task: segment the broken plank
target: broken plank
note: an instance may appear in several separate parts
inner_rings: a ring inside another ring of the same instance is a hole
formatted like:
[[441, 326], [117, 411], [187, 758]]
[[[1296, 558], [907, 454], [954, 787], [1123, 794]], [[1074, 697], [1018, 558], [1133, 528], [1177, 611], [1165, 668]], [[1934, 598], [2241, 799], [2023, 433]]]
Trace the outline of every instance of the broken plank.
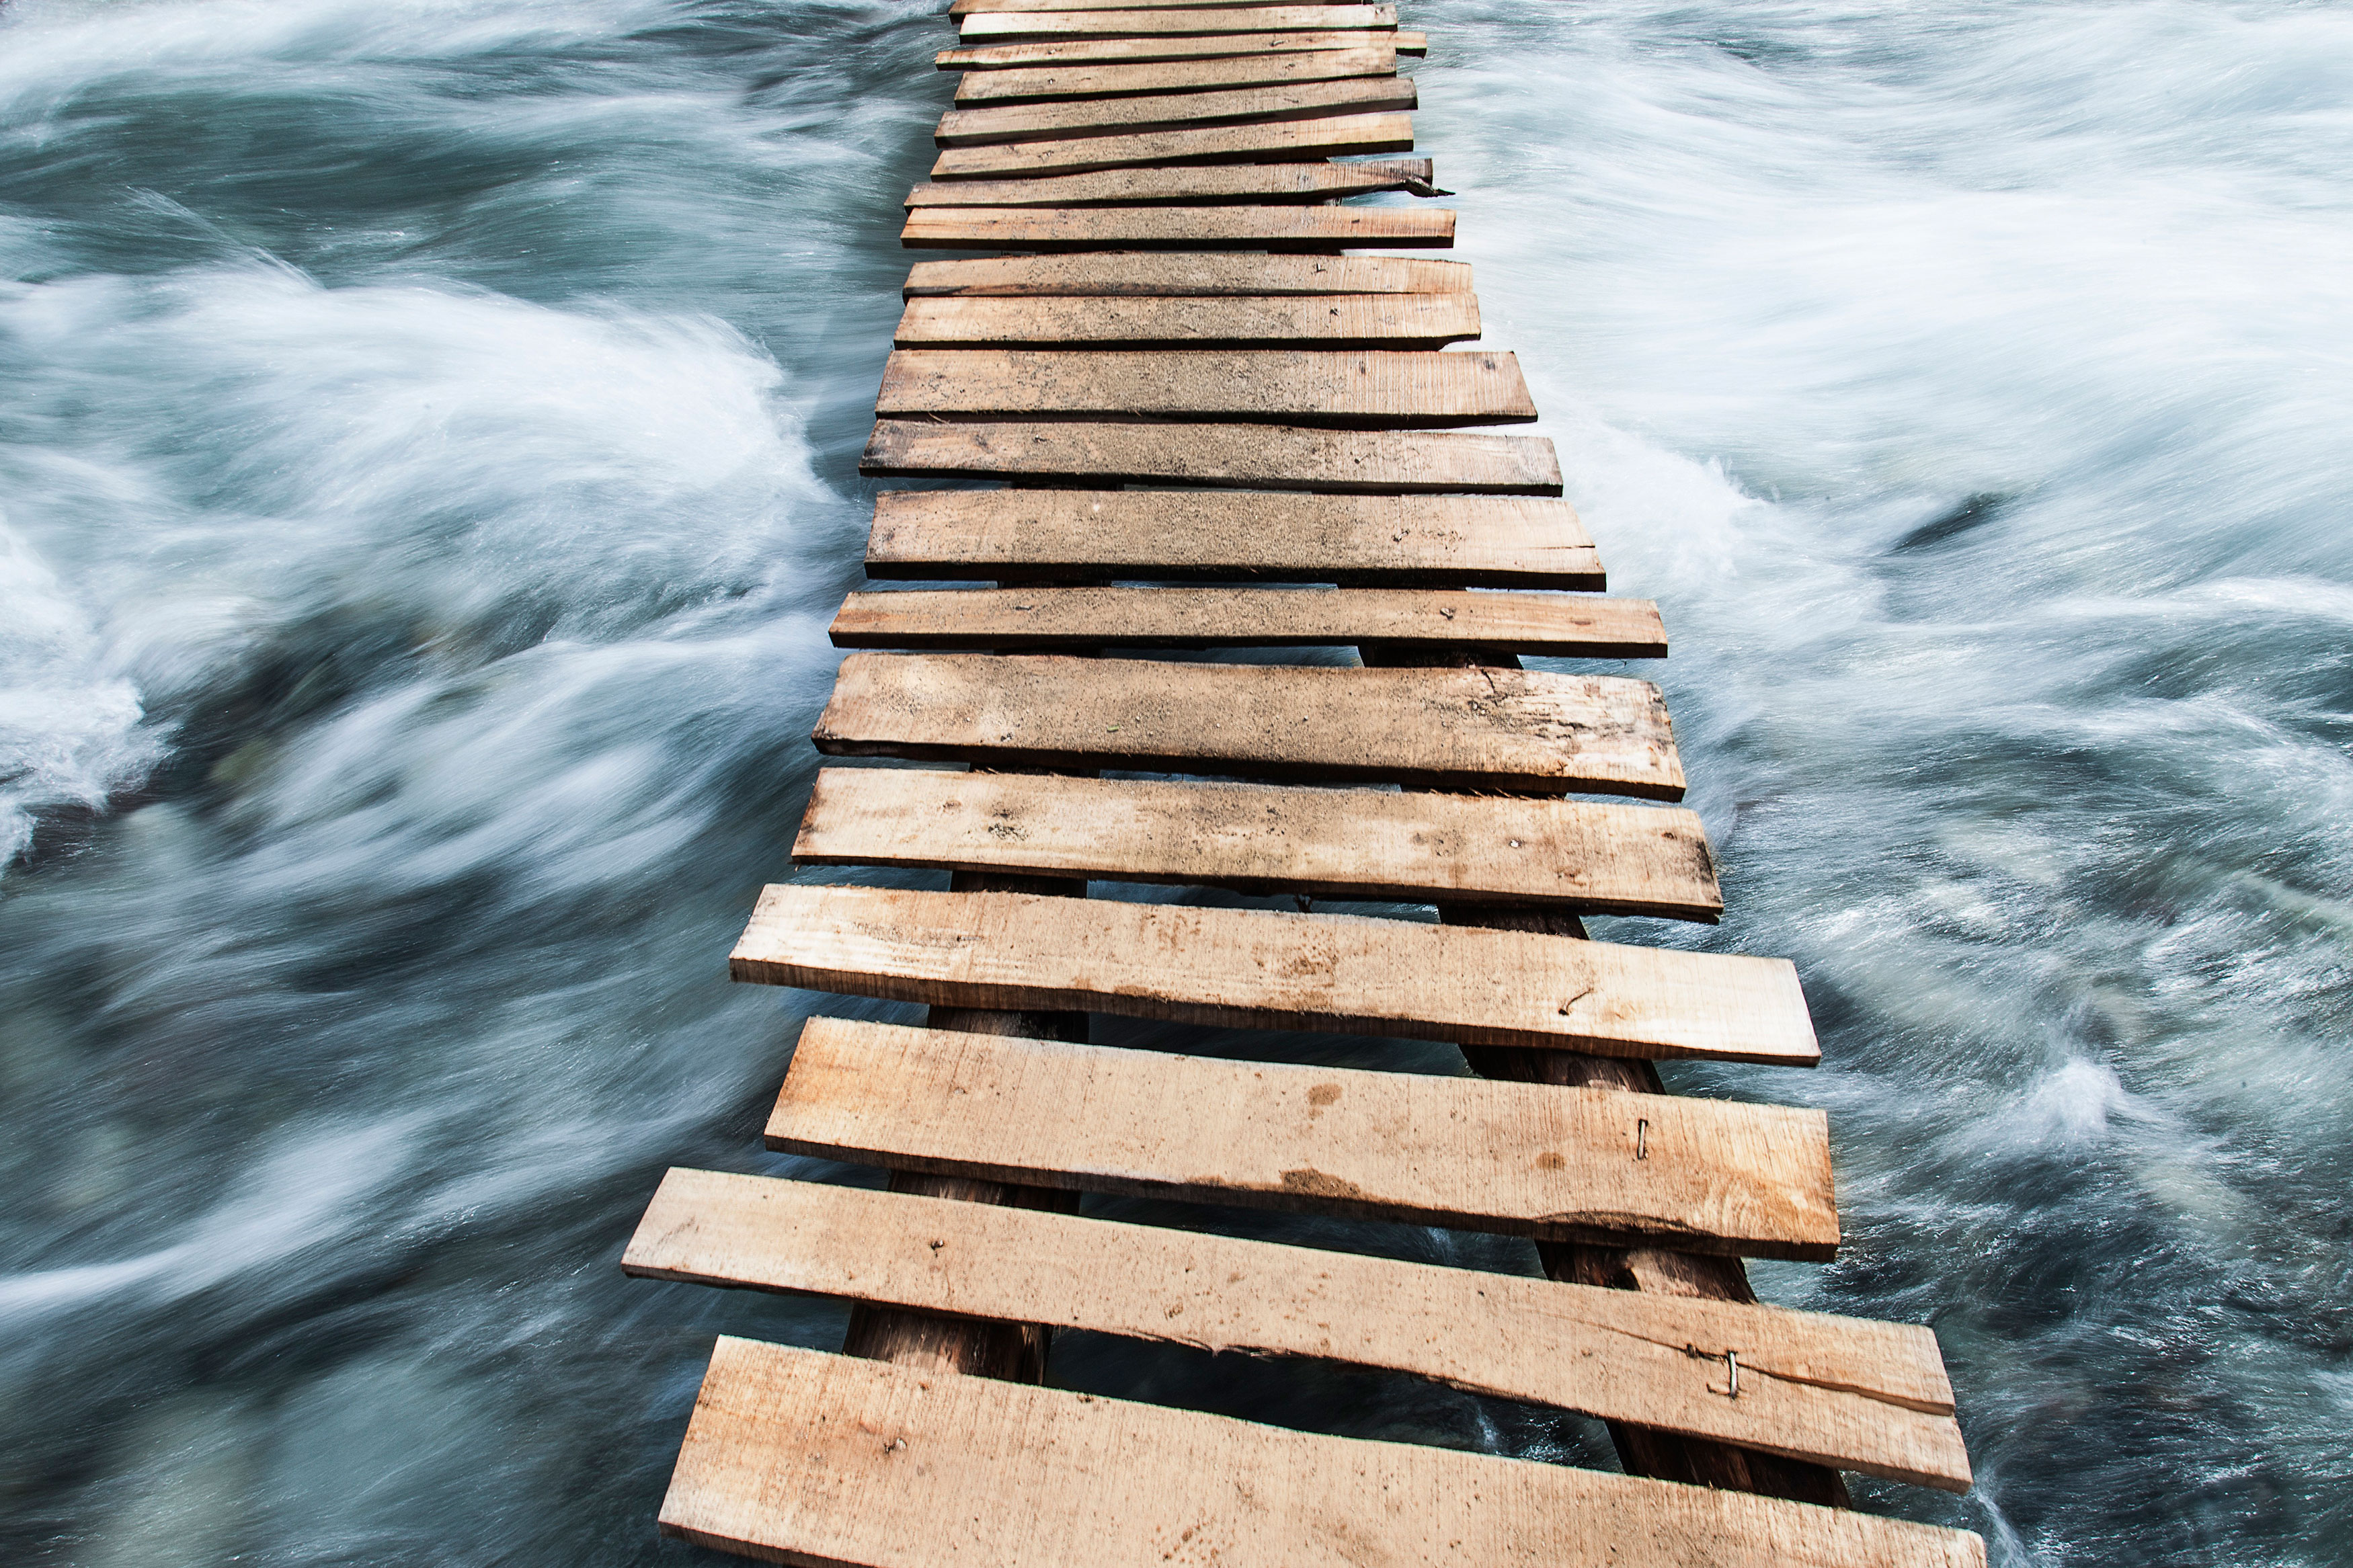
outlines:
[[1480, 795], [863, 767], [821, 769], [792, 852], [796, 864], [889, 866], [1147, 883], [1208, 885], [1332, 898], [1512, 905], [1715, 921], [1724, 905], [1705, 834], [1696, 814], [1674, 808]]
[[1367, 208], [1316, 205], [1106, 208], [915, 208], [909, 213], [900, 240], [906, 248], [1020, 248], [1050, 250], [1145, 248], [1214, 249], [1244, 246], [1446, 248], [1453, 244], [1455, 214], [1451, 209]]
[[1471, 292], [1472, 268], [1466, 263], [1419, 258], [1337, 256], [1128, 252], [1121, 253], [1001, 257], [916, 262], [902, 289], [905, 298], [941, 296], [1291, 295]]
[[[1037, 1317], [1057, 1327], [1229, 1352], [1317, 1358], [1403, 1373], [1473, 1392], [1715, 1438], [1905, 1481], [1961, 1491], [1971, 1478], [1936, 1341], [1928, 1329], [1752, 1305], [1692, 1301], [1060, 1214], [674, 1166], [664, 1177], [623, 1256], [628, 1276], [818, 1296], [983, 1318]], [[1729, 1355], [1742, 1371], [1740, 1397], [1727, 1397]]]
[[1874, 1516], [1553, 1464], [1425, 1446], [1322, 1436], [1062, 1390], [949, 1374], [726, 1336], [718, 1339], [660, 1512], [663, 1531], [696, 1543], [787, 1563], [902, 1568], [1018, 1563], [1026, 1568], [1166, 1568], [1171, 1559], [1227, 1568], [1365, 1568], [1366, 1563], [1536, 1563], [1579, 1568], [1984, 1568], [1984, 1545], [1975, 1534]]
[[1269, 421], [1286, 425], [1391, 428], [1526, 423], [1538, 416], [1514, 355], [1507, 353], [1285, 349], [1119, 351], [1109, 349], [895, 349], [886, 363], [876, 403], [877, 416], [952, 416], [981, 418], [1052, 416]]
[[1069, 102], [995, 106], [946, 111], [935, 128], [934, 143], [945, 147], [974, 146], [997, 142], [1126, 132], [1138, 132], [1225, 121], [1270, 121], [1346, 112], [1364, 113], [1413, 110], [1417, 92], [1411, 79], [1385, 75], [1219, 91], [1098, 99]]
[[892, 490], [879, 494], [864, 565], [870, 577], [941, 580], [1228, 577], [1368, 584], [1453, 584], [1598, 590], [1607, 585], [1599, 556], [1568, 501], [1515, 497], [1384, 497], [1187, 490], [1103, 491], [1018, 489], [987, 490]]
[[1393, 75], [1398, 56], [1387, 35], [1367, 35], [1365, 46], [1340, 49], [1208, 59], [1132, 64], [1082, 64], [965, 72], [956, 89], [955, 100], [959, 106], [1121, 97], [1138, 94], [1218, 89]]
[[1421, 35], [1405, 33], [1323, 30], [1196, 37], [1122, 37], [1008, 44], [939, 51], [934, 65], [942, 70], [979, 70], [1095, 63], [1145, 63], [1354, 49], [1371, 45], [1390, 47], [1396, 54], [1421, 53]]
[[1380, 645], [1589, 658], [1664, 658], [1668, 642], [1654, 603], [1570, 595], [1399, 588], [1134, 587], [1071, 586], [853, 593], [848, 595], [830, 629], [835, 647], [856, 648], [1042, 650], [1122, 647], [1345, 647]]
[[1556, 457], [1548, 438], [1474, 433], [1402, 431], [1366, 432], [1245, 425], [1127, 424], [1082, 421], [971, 423], [915, 419], [880, 419], [860, 458], [860, 473], [876, 475], [1086, 479], [1094, 482], [1165, 482], [1337, 492], [1559, 495], [1563, 485]]
[[929, 171], [934, 181], [1054, 175], [1142, 165], [1172, 165], [1191, 163], [1323, 159], [1335, 155], [1410, 151], [1413, 145], [1412, 121], [1409, 113], [1335, 114], [1256, 122], [945, 148]]
[[945, 298], [909, 300], [893, 337], [897, 346], [932, 348], [1097, 344], [1120, 346], [1384, 348], [1430, 349], [1479, 337], [1482, 326], [1475, 295], [1459, 294], [1244, 297]]
[[1432, 165], [1429, 159], [1392, 158], [1343, 163], [1306, 163], [1112, 169], [1080, 174], [998, 180], [961, 180], [917, 184], [902, 203], [908, 208], [929, 206], [977, 207], [1009, 206], [1057, 207], [1117, 205], [1176, 205], [1229, 203], [1320, 202], [1388, 191], [1435, 195]]
[[1497, 668], [1384, 668], [1094, 659], [1057, 656], [858, 653], [845, 659], [813, 737], [820, 752], [1090, 770], [1103, 767], [1224, 775], [1342, 779], [1549, 793], [1585, 792], [1678, 800], [1684, 784], [1662, 700], [1649, 681]]
[[1398, 23], [1396, 6], [1388, 4], [1358, 5], [1340, 4], [1262, 6], [1186, 7], [1107, 11], [971, 12], [959, 19], [959, 41], [968, 47], [1029, 39], [1123, 38], [1209, 35], [1247, 35], [1293, 31], [1393, 31]]

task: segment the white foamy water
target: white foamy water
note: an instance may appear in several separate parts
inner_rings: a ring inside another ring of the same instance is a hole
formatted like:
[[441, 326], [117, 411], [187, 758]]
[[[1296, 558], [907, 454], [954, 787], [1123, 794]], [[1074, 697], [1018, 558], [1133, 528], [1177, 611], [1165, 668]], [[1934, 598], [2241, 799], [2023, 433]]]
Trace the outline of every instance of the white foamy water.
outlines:
[[[822, 625], [857, 574], [868, 491], [853, 472], [904, 268], [895, 221], [947, 92], [928, 5], [12, 2], [0, 16], [0, 1509], [10, 1559], [81, 1564], [633, 1562], [698, 1555], [655, 1541], [651, 1517], [713, 1331], [835, 1344], [838, 1309], [621, 1280], [618, 1247], [664, 1164], [786, 1171], [756, 1141], [804, 997], [726, 985], [723, 955], [759, 882], [783, 874], [832, 662]], [[1981, 1529], [2002, 1563], [2333, 1563], [2348, 1543], [2347, 1036], [2349, 802], [2343, 412], [2353, 404], [2353, 11], [2322, 5], [1427, 5], [1422, 132], [1459, 209], [1493, 346], [1518, 350], [1618, 591], [1662, 600], [1677, 651], [1661, 668], [1733, 909], [1718, 931], [1609, 921], [1610, 937], [1789, 954], [1803, 969], [1827, 1052], [1820, 1072], [1679, 1068], [1679, 1087], [1829, 1108], [1850, 1239], [1839, 1264], [1757, 1268], [1776, 1300], [1937, 1325], [1981, 1479], [1970, 1499], [1867, 1484], [1866, 1507]], [[1070, 1384], [1324, 1430], [1608, 1463], [1586, 1423], [1404, 1383], [1066, 1337], [1054, 1365]], [[1097, 1210], [1514, 1268], [1524, 1248], [1388, 1228], [1104, 1203]], [[1209, 1048], [1449, 1071], [1451, 1053], [1369, 1042], [1237, 1036]], [[1177, 1034], [1111, 1023], [1097, 1037], [1153, 1044]]]

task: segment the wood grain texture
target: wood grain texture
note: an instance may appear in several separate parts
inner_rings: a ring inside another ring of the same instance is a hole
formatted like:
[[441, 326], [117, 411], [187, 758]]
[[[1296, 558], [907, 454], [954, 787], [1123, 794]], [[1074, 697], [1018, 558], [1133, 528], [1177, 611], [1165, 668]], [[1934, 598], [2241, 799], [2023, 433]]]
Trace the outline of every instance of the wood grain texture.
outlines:
[[969, 12], [959, 18], [959, 42], [969, 47], [1030, 39], [1126, 38], [1207, 35], [1248, 35], [1293, 31], [1345, 32], [1396, 29], [1398, 16], [1393, 4], [1155, 8], [1105, 11]]
[[1386, 191], [1433, 194], [1430, 160], [1398, 158], [1338, 163], [1208, 164], [1165, 168], [1113, 169], [1082, 174], [1002, 180], [962, 180], [913, 185], [903, 203], [907, 208], [1015, 206], [1058, 207], [1130, 205], [1169, 205], [1328, 201]]
[[1060, 175], [1133, 166], [1321, 159], [1332, 156], [1410, 151], [1414, 143], [1411, 115], [1399, 112], [1326, 116], [945, 148], [929, 171], [934, 181]]
[[887, 756], [1080, 771], [1103, 767], [1244, 776], [1330, 778], [1679, 799], [1684, 781], [1663, 702], [1653, 684], [1630, 679], [1475, 668], [1377, 668], [1083, 658], [1050, 655], [854, 653], [845, 659], [812, 738], [826, 755]]
[[1362, 431], [1245, 425], [1063, 421], [982, 423], [886, 417], [878, 421], [860, 458], [860, 472], [871, 475], [1073, 479], [1100, 483], [1168, 483], [1347, 493], [1558, 496], [1563, 487], [1558, 462], [1549, 438], [1472, 432]]
[[1134, 64], [1082, 64], [965, 72], [955, 94], [958, 105], [970, 105], [1115, 97], [1136, 94], [1211, 90], [1394, 74], [1398, 56], [1386, 35], [1368, 35], [1363, 47], [1218, 59]]
[[991, 298], [925, 298], [908, 301], [894, 334], [898, 346], [930, 348], [1095, 345], [1265, 348], [1271, 346], [1434, 348], [1480, 336], [1481, 321], [1475, 295], [1352, 295], [1241, 298], [1123, 296], [1057, 299]]
[[[995, 1318], [1033, 1310], [1055, 1326], [1230, 1352], [1319, 1358], [1405, 1373], [1484, 1394], [1629, 1419], [1919, 1484], [1964, 1490], [1971, 1479], [1935, 1335], [1924, 1328], [1749, 1306], [1695, 1302], [1188, 1232], [783, 1180], [672, 1168], [640, 1221], [622, 1262], [629, 1276], [798, 1293]], [[1728, 1396], [1727, 1352], [1742, 1369], [1739, 1395]]]
[[1206, 886], [1338, 898], [1557, 906], [1582, 910], [1715, 921], [1724, 904], [1699, 816], [1679, 809], [1480, 795], [867, 768], [821, 769], [792, 852], [800, 865], [881, 865]]
[[900, 237], [905, 248], [997, 248], [1058, 250], [1154, 248], [1210, 249], [1245, 245], [1442, 248], [1452, 246], [1455, 215], [1451, 209], [1276, 205], [1205, 205], [1193, 207], [1077, 208], [916, 208], [910, 210]]
[[1579, 1568], [1984, 1568], [1983, 1542], [1968, 1532], [1567, 1467], [1428, 1447], [1319, 1436], [1064, 1391], [906, 1369], [724, 1336], [717, 1342], [660, 1513], [662, 1530], [698, 1543], [788, 1563], [917, 1568], [1020, 1563], [1026, 1568], [1167, 1568], [1171, 1563], [1235, 1568], [1343, 1568], [1507, 1564]]
[[1248, 587], [1071, 587], [987, 590], [939, 590], [854, 593], [847, 597], [830, 629], [837, 647], [1028, 651], [1106, 647], [1334, 647], [1371, 644], [1451, 647], [1567, 658], [1663, 658], [1669, 652], [1664, 629], [1653, 602], [1584, 595], [1385, 588], [1325, 590]]
[[1197, 37], [1166, 35], [1150, 37], [1078, 38], [1048, 42], [1004, 44], [942, 50], [935, 56], [934, 66], [943, 70], [981, 70], [1085, 64], [1146, 63], [1356, 49], [1370, 45], [1386, 45], [1399, 56], [1424, 53], [1424, 36], [1405, 31], [1310, 30]]
[[1521, 931], [1385, 920], [977, 893], [771, 884], [730, 958], [733, 979], [941, 1005], [1045, 1011], [1077, 1009], [1229, 1026], [1364, 1033], [1649, 1058], [1696, 1058], [1810, 1067], [1820, 1055], [1793, 966], [1784, 961], [1608, 944]]
[[1416, 107], [1416, 87], [1410, 79], [1387, 76], [1282, 84], [1269, 87], [950, 110], [935, 128], [934, 142], [945, 148], [1029, 140], [1158, 131], [1229, 121], [1264, 121], [1409, 110]]
[[896, 349], [886, 363], [876, 403], [878, 416], [950, 416], [990, 420], [1040, 416], [1267, 422], [1283, 425], [1367, 428], [1419, 428], [1533, 422], [1537, 413], [1514, 354], [1481, 350], [1458, 353], [1371, 350], [1239, 349], [1135, 352], [1039, 348], [934, 349]]
[[916, 262], [902, 289], [905, 298], [963, 296], [1256, 296], [1471, 292], [1472, 268], [1466, 263], [1420, 258], [1339, 256], [1124, 252], [1121, 253], [1001, 257]]
[[1308, 495], [1208, 490], [910, 490], [879, 493], [864, 566], [873, 578], [1075, 580], [1210, 577], [1372, 584], [1459, 584], [1599, 590], [1607, 584], [1599, 553], [1568, 501], [1519, 497]]
[[807, 1024], [765, 1133], [769, 1148], [805, 1156], [1045, 1186], [1324, 1213], [1560, 1240], [1667, 1240], [1691, 1249], [1820, 1260], [1834, 1256], [1839, 1238], [1825, 1117], [1815, 1110], [1416, 1075], [1238, 1062], [815, 1017]]

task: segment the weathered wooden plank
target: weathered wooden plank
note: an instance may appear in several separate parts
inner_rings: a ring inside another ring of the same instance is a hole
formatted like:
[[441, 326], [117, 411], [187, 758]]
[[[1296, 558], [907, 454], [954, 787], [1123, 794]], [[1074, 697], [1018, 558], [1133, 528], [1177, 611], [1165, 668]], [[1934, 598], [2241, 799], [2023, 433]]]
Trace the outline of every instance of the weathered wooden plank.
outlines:
[[959, 106], [1114, 97], [1137, 94], [1205, 90], [1389, 75], [1396, 71], [1398, 56], [1387, 35], [1366, 35], [1366, 44], [1350, 48], [1222, 58], [1138, 64], [1070, 65], [1040, 68], [965, 71], [955, 94]]
[[999, 651], [1149, 647], [1406, 646], [1602, 658], [1666, 658], [1665, 628], [1652, 601], [1593, 596], [1399, 588], [1072, 587], [851, 593], [830, 628], [837, 647], [995, 649]]
[[1211, 205], [1192, 207], [1080, 208], [915, 208], [910, 212], [900, 238], [906, 248], [1008, 248], [1053, 250], [1144, 248], [1211, 249], [1242, 245], [1443, 248], [1452, 246], [1455, 215], [1451, 209]]
[[1493, 668], [1378, 668], [1088, 659], [1058, 656], [859, 653], [846, 658], [813, 739], [827, 755], [873, 755], [1091, 770], [1102, 767], [1250, 776], [1293, 776], [1681, 798], [1684, 783], [1662, 698], [1649, 681]]
[[1179, 419], [1261, 420], [1286, 425], [1372, 428], [1427, 427], [1533, 422], [1538, 416], [1514, 355], [1507, 353], [1278, 349], [1119, 351], [1012, 348], [941, 349], [896, 349], [886, 363], [875, 405], [878, 416], [952, 416], [997, 419], [1045, 415]]
[[664, 1532], [701, 1544], [787, 1563], [878, 1568], [945, 1568], [1014, 1563], [1028, 1568], [1167, 1568], [1172, 1562], [1231, 1568], [1366, 1568], [1366, 1564], [1540, 1564], [1590, 1568], [1984, 1568], [1984, 1544], [1974, 1534], [1862, 1514], [1563, 1466], [1430, 1447], [1314, 1435], [1060, 1390], [913, 1369], [724, 1336], [718, 1340], [659, 1516]]
[[1080, 174], [1000, 180], [961, 180], [917, 184], [903, 201], [906, 207], [1075, 206], [1124, 205], [1193, 205], [1230, 203], [1319, 202], [1387, 191], [1434, 195], [1432, 163], [1428, 159], [1393, 158], [1339, 163], [1198, 164], [1174, 167], [1112, 169]]
[[933, 180], [1046, 176], [1124, 167], [1196, 163], [1321, 159], [1335, 155], [1410, 151], [1414, 143], [1410, 114], [1333, 114], [1324, 117], [982, 145], [949, 147], [939, 153], [930, 172]]
[[768, 1147], [800, 1155], [1027, 1184], [1296, 1210], [1538, 1237], [1661, 1241], [1736, 1255], [1829, 1259], [1840, 1239], [1825, 1116], [1819, 1110], [1454, 1078], [1221, 1060], [828, 1018], [809, 1019], [765, 1131]]
[[934, 143], [947, 148], [1029, 140], [1155, 131], [1229, 121], [1265, 121], [1413, 110], [1417, 101], [1416, 85], [1409, 79], [1386, 76], [1283, 84], [1270, 87], [950, 110], [935, 128]]
[[1672, 808], [1429, 793], [864, 768], [821, 769], [792, 853], [797, 864], [893, 866], [1156, 883], [1210, 885], [1336, 898], [1526, 905], [1714, 921], [1724, 906], [1705, 835], [1696, 814]]
[[1783, 961], [1617, 945], [1517, 931], [1372, 919], [984, 893], [770, 885], [730, 958], [734, 979], [934, 1005], [1041, 1011], [1084, 1010], [1228, 1026], [1367, 1033], [1644, 1058], [1699, 1058], [1810, 1067], [1820, 1055], [1794, 967]]
[[907, 302], [894, 336], [897, 346], [939, 348], [1085, 344], [1263, 347], [1282, 345], [1329, 348], [1367, 347], [1433, 349], [1480, 336], [1481, 323], [1475, 294], [1253, 297], [921, 298]]
[[1372, 584], [1458, 584], [1599, 590], [1607, 585], [1599, 554], [1570, 505], [1565, 500], [1504, 497], [1380, 497], [1189, 490], [894, 490], [879, 494], [864, 565], [872, 578], [1074, 580], [1210, 577]]
[[1312, 30], [1199, 37], [1166, 36], [1148, 37], [1082, 38], [1050, 42], [1006, 44], [942, 50], [935, 57], [935, 65], [942, 70], [979, 70], [1095, 63], [1145, 63], [1354, 49], [1371, 45], [1387, 45], [1400, 56], [1423, 53], [1427, 45], [1421, 33]]
[[1161, 10], [1183, 8], [1233, 8], [1237, 0], [955, 0], [947, 14], [955, 19], [977, 13], [1116, 11]]
[[1123, 38], [1208, 35], [1247, 35], [1293, 31], [1394, 30], [1398, 23], [1396, 6], [1388, 4], [1337, 4], [1259, 6], [1184, 7], [1107, 11], [972, 12], [959, 18], [959, 39], [967, 47], [1028, 39]]
[[[675, 1168], [667, 1173], [623, 1257], [629, 1276], [846, 1299], [997, 1319], [1034, 1312], [1059, 1327], [1228, 1352], [1324, 1359], [1405, 1373], [1474, 1392], [1726, 1440], [1921, 1485], [1965, 1490], [1971, 1474], [1934, 1333], [1925, 1328], [1752, 1306], [1666, 1300], [1612, 1290], [1129, 1224], [800, 1182]], [[1733, 1363], [1743, 1378], [1738, 1397], [1726, 1396]]]
[[1241, 425], [1116, 424], [1082, 421], [971, 423], [915, 419], [881, 419], [860, 458], [860, 472], [872, 475], [1078, 479], [1097, 482], [1166, 482], [1359, 493], [1462, 493], [1557, 496], [1563, 488], [1557, 460], [1548, 438], [1477, 433], [1364, 432]]
[[1124, 253], [1001, 257], [915, 262], [902, 289], [905, 298], [941, 296], [1295, 295], [1471, 292], [1472, 268], [1466, 263], [1419, 258], [1311, 255]]

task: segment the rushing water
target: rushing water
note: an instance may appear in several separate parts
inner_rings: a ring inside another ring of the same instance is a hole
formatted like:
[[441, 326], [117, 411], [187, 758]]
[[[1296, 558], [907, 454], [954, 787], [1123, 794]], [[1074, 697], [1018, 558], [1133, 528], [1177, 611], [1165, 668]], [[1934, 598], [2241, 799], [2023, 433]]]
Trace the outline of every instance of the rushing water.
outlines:
[[[857, 577], [867, 492], [853, 468], [898, 300], [897, 199], [927, 163], [943, 25], [928, 5], [759, 5], [733, 0], [8, 0], [0, 22], [0, 1542], [12, 1562], [104, 1565], [684, 1562], [651, 1518], [714, 1331], [835, 1344], [839, 1308], [621, 1279], [618, 1247], [664, 1164], [806, 1171], [755, 1146], [805, 995], [727, 985], [722, 956], [759, 882], [776, 876], [815, 761], [805, 739], [831, 673], [823, 621]], [[1981, 1479], [1972, 1498], [1868, 1485], [1867, 1507], [1981, 1529], [2002, 1563], [2334, 1563], [2353, 1555], [2346, 1071], [2353, 807], [2347, 416], [2353, 396], [2353, 11], [2343, 5], [1767, 0], [1500, 6], [1425, 0], [1424, 121], [1498, 346], [1518, 349], [1618, 589], [1662, 600], [1679, 651], [1662, 669], [1734, 910], [1715, 932], [1621, 920], [1604, 934], [1790, 954], [1803, 968], [1826, 1046], [1821, 1070], [1682, 1069], [1679, 1087], [1828, 1107], [1852, 1241], [1837, 1265], [1757, 1269], [1777, 1300], [1937, 1325]], [[1385, 1379], [1070, 1338], [1060, 1381], [1308, 1427], [1607, 1463], [1590, 1424]], [[1407, 1230], [1100, 1205], [1256, 1234], [1525, 1268], [1525, 1249]], [[1234, 1037], [1216, 1048], [1450, 1070], [1451, 1051]]]

